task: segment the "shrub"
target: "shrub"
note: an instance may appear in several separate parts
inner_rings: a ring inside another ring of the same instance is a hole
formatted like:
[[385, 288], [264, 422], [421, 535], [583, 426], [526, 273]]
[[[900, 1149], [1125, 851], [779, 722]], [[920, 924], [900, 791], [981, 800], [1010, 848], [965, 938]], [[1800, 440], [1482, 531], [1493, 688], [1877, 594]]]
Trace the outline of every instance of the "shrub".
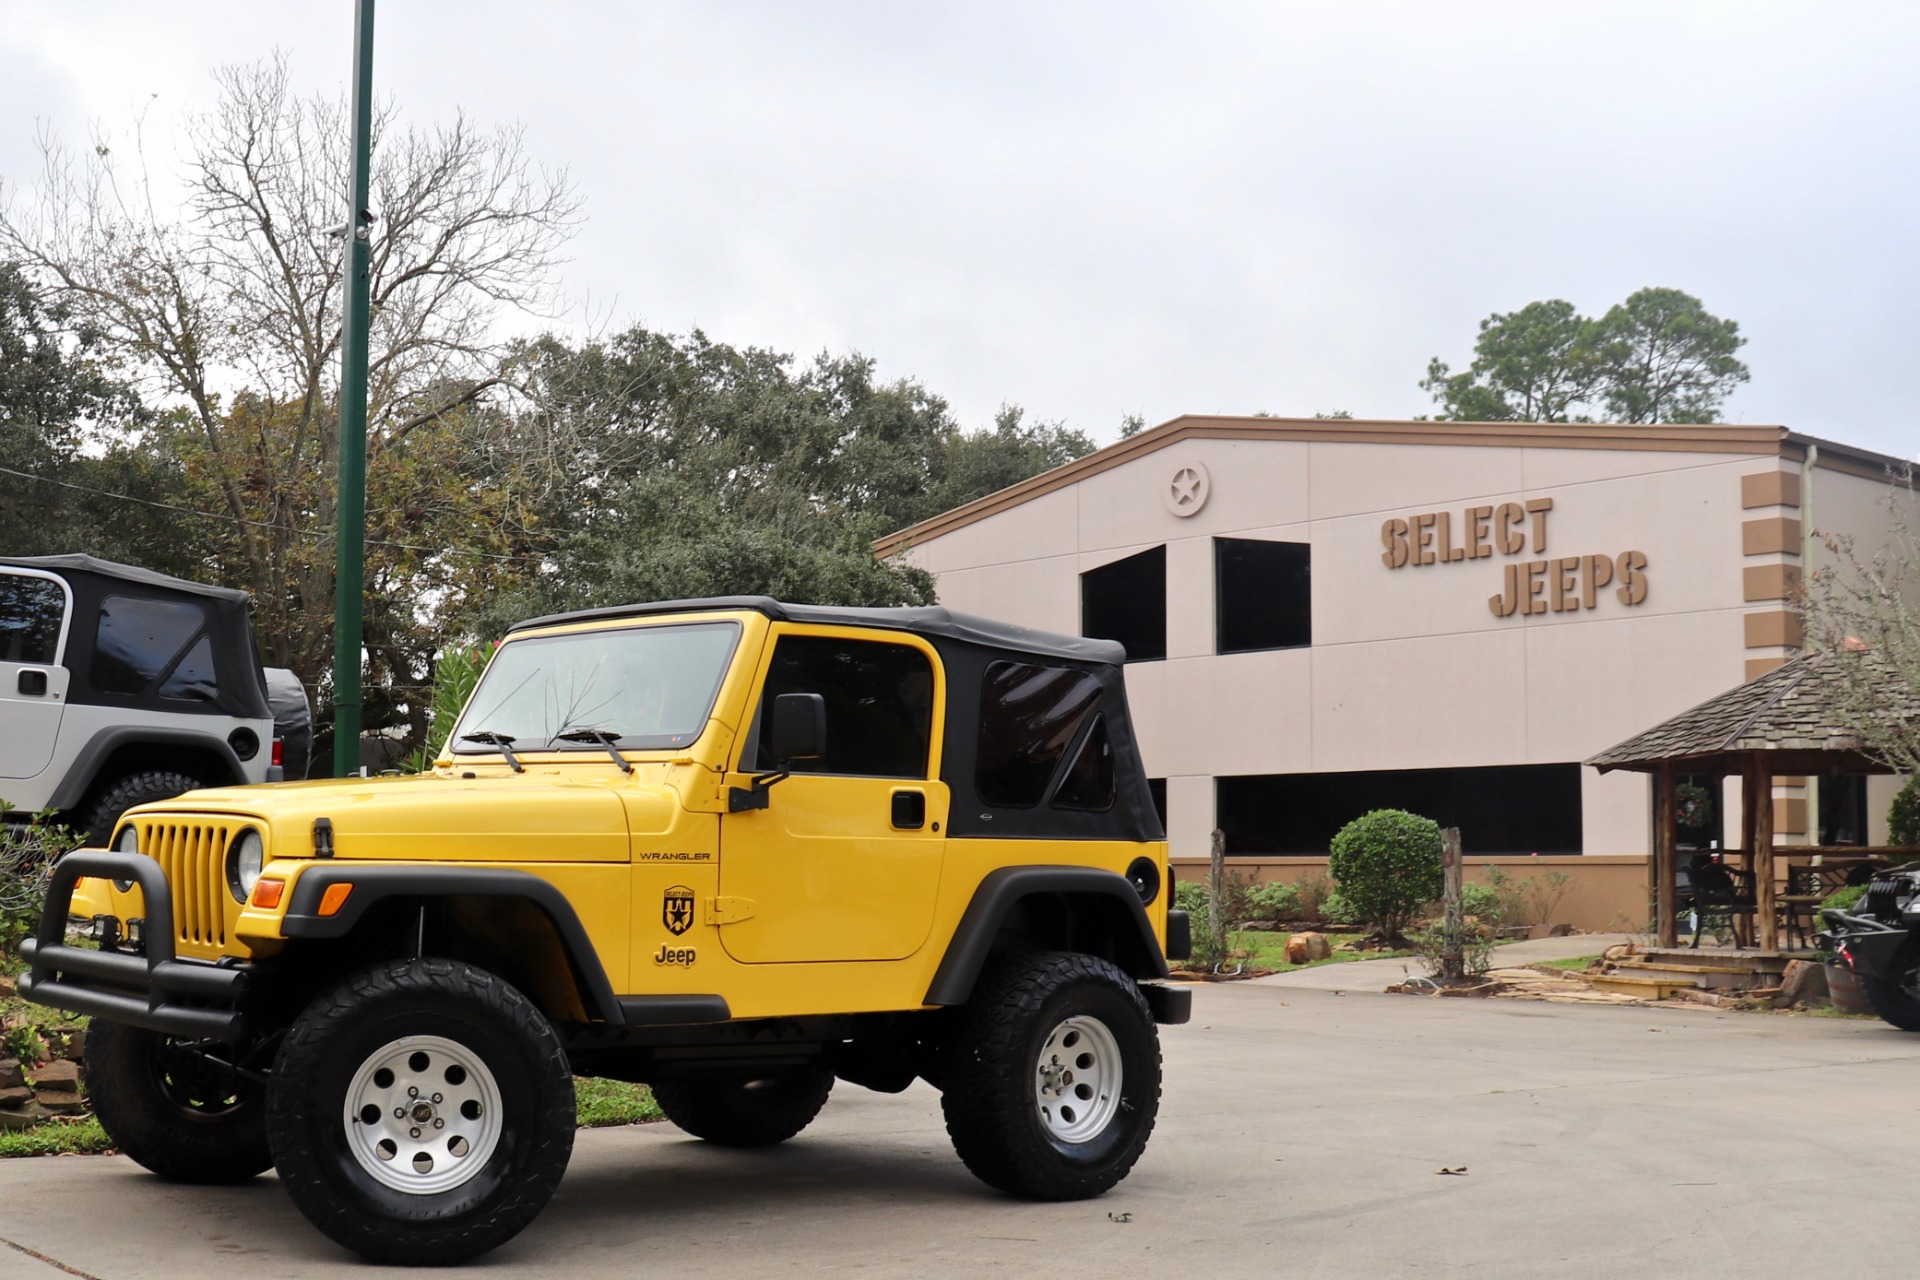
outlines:
[[1463, 914], [1485, 923], [1496, 925], [1504, 924], [1507, 920], [1507, 908], [1501, 896], [1492, 886], [1475, 883], [1463, 883], [1461, 889]]
[[1326, 896], [1318, 914], [1325, 923], [1338, 925], [1356, 925], [1364, 922], [1365, 917], [1336, 890], [1331, 890]]
[[1334, 890], [1331, 882], [1325, 874], [1315, 871], [1297, 881], [1294, 886], [1296, 892], [1299, 912], [1305, 918], [1324, 918], [1326, 905]]
[[1851, 912], [1868, 892], [1869, 885], [1850, 885], [1837, 890], [1822, 900], [1819, 905], [1821, 910], [1831, 909]]
[[435, 666], [426, 742], [408, 763], [412, 772], [423, 772], [429, 769], [445, 745], [454, 725], [490, 659], [491, 649], [487, 647], [461, 645], [450, 648], [439, 656]]
[[0, 799], [0, 956], [17, 957], [20, 943], [37, 928], [51, 866], [60, 855], [79, 845], [80, 839], [75, 833], [51, 821], [51, 812], [36, 813], [24, 823], [5, 820], [14, 807]]
[[[1484, 975], [1490, 967], [1494, 943], [1491, 929], [1466, 925], [1462, 929], [1458, 944], [1464, 973], [1471, 976]], [[1430, 976], [1440, 976], [1444, 970], [1449, 934], [1444, 919], [1430, 923], [1414, 935], [1411, 940], [1421, 962]]]
[[1329, 868], [1338, 885], [1341, 899], [1386, 940], [1396, 939], [1427, 903], [1438, 897], [1442, 890], [1441, 833], [1437, 823], [1402, 810], [1374, 810], [1347, 824], [1331, 841]]
[[1289, 883], [1272, 882], [1252, 886], [1244, 896], [1249, 919], [1293, 919], [1299, 913], [1300, 895], [1295, 886]]
[[1890, 831], [1889, 842], [1896, 846], [1920, 846], [1920, 777], [1908, 781], [1896, 794], [1889, 807], [1888, 818]]

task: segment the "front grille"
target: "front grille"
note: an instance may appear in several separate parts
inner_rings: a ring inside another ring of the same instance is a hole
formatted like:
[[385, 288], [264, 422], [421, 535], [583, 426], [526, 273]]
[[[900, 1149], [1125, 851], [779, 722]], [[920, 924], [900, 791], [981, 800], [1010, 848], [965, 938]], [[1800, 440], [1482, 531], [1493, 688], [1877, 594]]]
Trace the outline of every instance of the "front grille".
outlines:
[[226, 872], [226, 849], [238, 826], [205, 822], [140, 821], [140, 850], [158, 862], [172, 890], [176, 942], [198, 947], [220, 947], [226, 943], [226, 907], [230, 900]]

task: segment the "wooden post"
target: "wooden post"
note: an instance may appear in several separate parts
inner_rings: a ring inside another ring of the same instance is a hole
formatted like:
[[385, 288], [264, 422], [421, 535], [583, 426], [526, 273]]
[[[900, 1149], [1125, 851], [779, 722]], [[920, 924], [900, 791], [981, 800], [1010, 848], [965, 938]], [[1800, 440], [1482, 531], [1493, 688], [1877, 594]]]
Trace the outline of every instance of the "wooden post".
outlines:
[[1442, 977], [1447, 982], [1459, 982], [1465, 979], [1461, 833], [1458, 828], [1449, 827], [1442, 831], [1443, 898], [1445, 918], [1442, 957]]
[[1655, 875], [1655, 915], [1658, 945], [1662, 947], [1677, 947], [1676, 898], [1676, 780], [1673, 763], [1663, 761], [1656, 777], [1654, 851]]
[[1755, 778], [1756, 805], [1753, 868], [1756, 895], [1757, 945], [1764, 951], [1775, 951], [1778, 943], [1776, 893], [1774, 878], [1774, 820], [1771, 776], [1765, 758], [1756, 753], [1753, 771]]
[[1224, 866], [1225, 838], [1223, 829], [1214, 829], [1211, 839], [1209, 874], [1208, 878], [1210, 901], [1209, 921], [1218, 954], [1224, 956], [1227, 948], [1226, 887]]

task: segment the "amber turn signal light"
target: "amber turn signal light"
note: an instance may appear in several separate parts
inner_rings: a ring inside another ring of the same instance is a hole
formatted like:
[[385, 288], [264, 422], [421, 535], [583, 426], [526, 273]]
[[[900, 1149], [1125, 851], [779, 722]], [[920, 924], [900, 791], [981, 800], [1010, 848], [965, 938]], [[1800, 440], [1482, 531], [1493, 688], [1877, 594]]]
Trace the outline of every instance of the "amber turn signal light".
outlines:
[[317, 913], [323, 917], [335, 915], [343, 906], [347, 900], [352, 889], [351, 883], [337, 883], [327, 887], [323, 894]]
[[271, 910], [277, 908], [281, 900], [285, 887], [285, 882], [281, 880], [264, 878], [258, 881], [251, 896], [250, 905], [256, 909]]

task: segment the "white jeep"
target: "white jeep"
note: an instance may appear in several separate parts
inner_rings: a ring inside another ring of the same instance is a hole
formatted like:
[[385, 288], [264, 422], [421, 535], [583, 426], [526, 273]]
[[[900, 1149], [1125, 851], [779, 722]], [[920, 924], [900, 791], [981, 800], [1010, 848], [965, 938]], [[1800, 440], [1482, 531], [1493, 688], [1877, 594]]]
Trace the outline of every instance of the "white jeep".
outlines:
[[76, 829], [103, 844], [127, 808], [197, 788], [275, 780], [274, 721], [248, 615], [247, 593], [195, 583], [82, 555], [0, 558], [0, 798], [13, 806], [13, 817], [55, 809]]

